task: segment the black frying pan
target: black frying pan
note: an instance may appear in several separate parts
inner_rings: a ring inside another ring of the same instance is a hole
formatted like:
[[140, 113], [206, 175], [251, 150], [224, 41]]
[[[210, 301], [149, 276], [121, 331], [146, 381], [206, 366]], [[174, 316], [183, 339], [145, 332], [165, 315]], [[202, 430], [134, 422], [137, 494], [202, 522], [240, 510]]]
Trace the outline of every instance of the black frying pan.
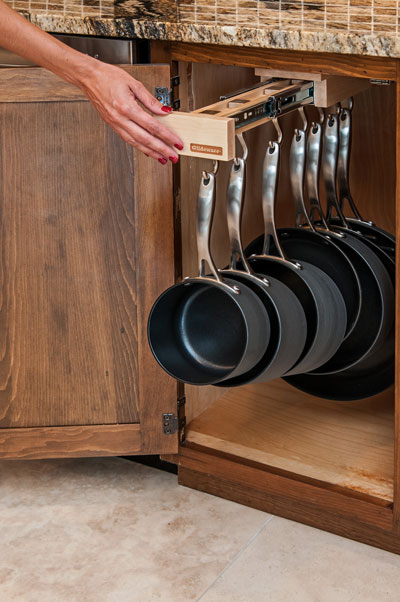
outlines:
[[[375, 225], [374, 223], [364, 220], [360, 214], [350, 190], [349, 179], [349, 168], [351, 144], [351, 129], [352, 125], [351, 121], [352, 101], [350, 101], [350, 108], [342, 108], [340, 112], [339, 121], [339, 147], [337, 177], [338, 183], [339, 206], [342, 213], [346, 200], [354, 217], [346, 217], [347, 226], [357, 232], [363, 235], [364, 239], [373, 243], [379, 247], [392, 258], [395, 259], [395, 237], [391, 234]], [[332, 224], [341, 225], [344, 216], [343, 212], [341, 218], [334, 218], [328, 215]]]
[[[290, 176], [296, 211], [297, 228], [279, 228], [278, 233], [279, 241], [287, 257], [295, 257], [300, 261], [306, 261], [327, 273], [335, 283], [340, 291], [346, 305], [347, 319], [345, 337], [351, 332], [358, 319], [361, 305], [361, 287], [358, 276], [354, 267], [347, 255], [336, 245], [334, 240], [328, 238], [316, 231], [308, 216], [305, 208], [303, 190], [305, 156], [306, 152], [304, 136], [299, 141], [295, 140], [292, 147]], [[313, 199], [318, 193], [318, 180], [320, 160], [321, 134], [321, 124], [313, 124], [308, 135], [307, 143], [306, 174], [311, 207], [314, 205]], [[245, 251], [246, 256], [261, 253], [264, 236], [260, 236], [249, 244]], [[270, 250], [271, 255], [277, 255], [278, 251], [272, 240]], [[298, 227], [305, 218], [309, 229]]]
[[[248, 372], [263, 357], [269, 342], [270, 326], [268, 314], [264, 305], [256, 294], [244, 284], [239, 285], [232, 279], [223, 280], [215, 267], [210, 251], [210, 235], [215, 202], [215, 173], [204, 173], [199, 190], [198, 203], [197, 240], [200, 268], [198, 278], [188, 278], [163, 292], [152, 307], [148, 323], [148, 339], [154, 357], [165, 371], [182, 382], [198, 385], [212, 384]], [[206, 261], [211, 269], [212, 276], [205, 276]]]
[[[268, 277], [268, 281], [265, 277], [258, 278], [249, 265], [244, 257], [241, 239], [241, 224], [245, 186], [245, 159], [236, 159], [233, 163], [229, 180], [227, 198], [227, 207], [228, 227], [232, 254], [230, 268], [219, 271], [223, 277], [244, 284], [253, 290], [260, 298], [267, 309], [270, 320], [271, 330], [269, 344], [263, 358], [248, 372], [237, 377], [228, 379], [217, 385], [226, 387], [237, 386], [253, 382], [264, 382], [280, 377], [293, 366], [300, 356], [305, 344], [307, 332], [307, 323], [303, 308], [294, 293], [285, 285], [278, 280]], [[237, 269], [238, 261], [243, 266], [242, 270]], [[242, 138], [242, 147], [247, 150]]]
[[[363, 333], [363, 329], [368, 333], [371, 326], [376, 327], [378, 323], [375, 319], [379, 312], [380, 305], [376, 305], [377, 300], [383, 301], [382, 313], [377, 335], [369, 350], [349, 368], [331, 374], [327, 373], [320, 374], [316, 372], [287, 378], [289, 383], [303, 391], [316, 396], [339, 401], [347, 401], [360, 399], [376, 395], [392, 385], [394, 377], [394, 371], [393, 286], [389, 275], [380, 260], [364, 241], [358, 240], [357, 235], [341, 232], [337, 242], [341, 240], [345, 250], [347, 244], [354, 252], [358, 247], [358, 260], [362, 259], [361, 252], [367, 250], [368, 262], [364, 263], [364, 268], [368, 264], [372, 271], [379, 270], [376, 274], [380, 279], [369, 279], [371, 287], [369, 291], [364, 291], [364, 284], [368, 285], [367, 272], [360, 278], [363, 290], [363, 295], [367, 300], [367, 305], [362, 307], [360, 318], [360, 337]], [[328, 121], [325, 139], [327, 143], [324, 174], [324, 179], [327, 191], [328, 206], [332, 203], [335, 210], [337, 205], [335, 182], [336, 168], [336, 154], [332, 153], [337, 139], [335, 132], [335, 116], [331, 116]], [[380, 294], [375, 298], [370, 295], [380, 290]], [[375, 257], [375, 262], [371, 266], [370, 259]], [[379, 289], [375, 286], [380, 284]]]
[[[274, 218], [274, 210], [280, 151], [280, 146], [278, 142], [271, 142], [265, 154], [263, 173], [263, 187], [262, 196], [265, 227], [264, 249], [262, 254], [249, 257], [248, 261], [255, 272], [278, 279], [292, 289], [302, 303], [307, 319], [307, 338], [305, 348], [299, 360], [289, 372], [294, 373], [312, 369], [324, 363], [333, 355], [343, 339], [347, 323], [346, 308], [339, 289], [327, 274], [315, 266], [305, 261], [299, 262], [297, 258], [292, 261], [288, 261], [277, 237]], [[305, 132], [299, 129], [293, 138], [291, 155], [297, 155], [297, 147], [304, 144]], [[280, 256], [272, 258], [268, 253], [269, 243], [272, 238]]]

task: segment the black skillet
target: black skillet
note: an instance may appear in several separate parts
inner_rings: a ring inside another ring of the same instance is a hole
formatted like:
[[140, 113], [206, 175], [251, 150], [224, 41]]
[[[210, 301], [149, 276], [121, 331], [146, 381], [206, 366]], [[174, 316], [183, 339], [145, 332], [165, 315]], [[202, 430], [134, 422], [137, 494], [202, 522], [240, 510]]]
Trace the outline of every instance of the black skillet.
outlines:
[[[391, 280], [379, 258], [375, 257], [374, 267], [379, 269], [380, 283], [384, 285], [379, 298], [384, 301], [382, 319], [378, 335], [370, 349], [360, 360], [347, 369], [331, 374], [324, 374], [312, 373], [291, 377], [286, 380], [298, 389], [319, 397], [341, 401], [350, 401], [370, 397], [382, 392], [393, 384], [394, 378], [394, 335], [393, 320], [394, 316], [393, 289]], [[339, 209], [336, 197], [335, 179], [336, 171], [336, 156], [333, 152], [337, 136], [335, 132], [333, 115], [329, 117], [325, 139], [327, 146], [325, 150], [324, 180], [327, 191], [328, 204], [332, 203], [336, 210]], [[360, 322], [367, 331], [372, 323], [376, 327], [375, 318], [379, 311], [371, 294], [377, 287], [373, 286], [365, 297], [367, 301], [366, 306], [361, 309]], [[350, 245], [359, 245], [360, 241], [345, 233], [341, 240]], [[370, 260], [373, 253], [369, 247], [363, 243]], [[364, 277], [360, 282], [364, 285]], [[334, 232], [331, 236], [338, 236]]]
[[[280, 245], [276, 232], [274, 213], [277, 180], [279, 167], [280, 146], [279, 142], [270, 142], [265, 155], [263, 170], [262, 202], [265, 226], [264, 246], [261, 254], [252, 256], [247, 259], [256, 273], [276, 278], [291, 288], [301, 301], [307, 318], [307, 338], [305, 348], [302, 355], [297, 363], [289, 372], [294, 373], [313, 369], [327, 361], [335, 352], [340, 345], [345, 333], [347, 321], [346, 309], [343, 298], [338, 288], [330, 277], [317, 267], [305, 261], [299, 262], [297, 257], [289, 261]], [[298, 147], [305, 148], [305, 132], [297, 129], [292, 142], [292, 160], [296, 163], [301, 155], [298, 151]], [[268, 253], [271, 238], [279, 252], [279, 257], [271, 257]]]
[[[382, 262], [363, 240], [351, 233], [333, 229], [328, 233], [349, 257], [356, 269], [362, 286], [362, 302], [360, 314], [356, 326], [330, 361], [316, 370], [317, 374], [332, 374], [352, 367], [365, 358], [384, 341], [390, 330], [393, 319], [394, 297], [393, 286], [388, 273]], [[338, 207], [336, 192], [336, 176], [338, 137], [338, 115], [330, 115], [325, 125], [322, 168], [327, 198], [328, 212], [330, 207]]]
[[[279, 241], [287, 257], [294, 257], [300, 261], [306, 261], [316, 266], [328, 274], [338, 287], [342, 295], [346, 306], [347, 320], [345, 337], [352, 331], [358, 319], [361, 306], [361, 286], [355, 268], [348, 257], [333, 240], [326, 237], [316, 231], [308, 215], [305, 207], [303, 191], [305, 154], [306, 154], [306, 174], [311, 206], [315, 209], [313, 198], [319, 193], [315, 185], [319, 172], [322, 125], [313, 123], [307, 138], [307, 154], [305, 147], [305, 137], [291, 148], [296, 154], [291, 153], [291, 165], [290, 174], [292, 190], [296, 209], [296, 228], [278, 228]], [[244, 252], [247, 256], [260, 253], [264, 238], [260, 236], [249, 244]], [[278, 251], [272, 241], [270, 251], [272, 255], [277, 255]], [[305, 219], [309, 229], [298, 227]]]
[[[342, 108], [340, 112], [339, 121], [339, 148], [337, 173], [339, 202], [339, 206], [342, 219], [346, 200], [354, 217], [346, 217], [347, 226], [353, 230], [362, 234], [365, 240], [374, 243], [393, 259], [395, 258], [395, 237], [391, 234], [377, 226], [372, 222], [364, 220], [359, 212], [350, 190], [349, 179], [349, 168], [351, 144], [351, 140], [352, 118], [351, 114], [353, 103], [351, 98], [349, 108]], [[339, 217], [328, 216], [332, 224], [340, 225], [343, 220]]]

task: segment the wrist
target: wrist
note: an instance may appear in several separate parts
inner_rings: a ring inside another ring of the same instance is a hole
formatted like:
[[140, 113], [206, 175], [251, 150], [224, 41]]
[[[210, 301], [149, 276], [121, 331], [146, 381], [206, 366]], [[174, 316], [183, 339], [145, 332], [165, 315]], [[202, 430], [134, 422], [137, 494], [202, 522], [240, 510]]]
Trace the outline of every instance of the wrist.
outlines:
[[67, 56], [64, 55], [60, 68], [51, 69], [66, 81], [80, 88], [82, 88], [93, 76], [98, 69], [99, 65], [99, 61], [87, 55], [78, 52], [72, 49], [68, 49], [69, 51]]

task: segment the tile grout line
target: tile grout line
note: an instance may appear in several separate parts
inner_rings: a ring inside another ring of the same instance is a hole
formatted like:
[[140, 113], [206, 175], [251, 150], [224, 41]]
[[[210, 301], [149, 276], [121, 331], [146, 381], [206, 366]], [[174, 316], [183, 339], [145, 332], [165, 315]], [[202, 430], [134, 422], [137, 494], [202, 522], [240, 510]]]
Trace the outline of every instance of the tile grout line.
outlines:
[[274, 517], [274, 514], [267, 519], [250, 539], [238, 552], [228, 564], [224, 568], [218, 575], [210, 585], [202, 592], [198, 598], [196, 598], [195, 602], [199, 602], [205, 595], [216, 583], [223, 575], [239, 558], [243, 553], [253, 542], [263, 530], [271, 521]]

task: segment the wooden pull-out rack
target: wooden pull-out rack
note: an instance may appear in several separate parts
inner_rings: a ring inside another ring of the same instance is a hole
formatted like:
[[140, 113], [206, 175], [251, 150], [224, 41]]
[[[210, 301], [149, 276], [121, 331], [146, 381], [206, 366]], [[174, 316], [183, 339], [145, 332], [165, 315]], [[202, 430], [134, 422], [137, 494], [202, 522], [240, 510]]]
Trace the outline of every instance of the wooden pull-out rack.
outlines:
[[257, 70], [257, 75], [270, 78], [263, 84], [215, 103], [188, 113], [184, 112], [174, 112], [162, 119], [163, 123], [180, 136], [184, 143], [184, 149], [179, 154], [193, 157], [212, 158], [223, 161], [233, 160], [235, 154], [235, 135], [244, 132], [297, 109], [301, 106], [311, 104], [322, 107], [328, 107], [368, 87], [369, 81], [343, 77], [322, 77], [317, 73], [313, 80], [305, 81], [301, 73], [296, 73], [297, 79], [279, 79], [265, 70]]

